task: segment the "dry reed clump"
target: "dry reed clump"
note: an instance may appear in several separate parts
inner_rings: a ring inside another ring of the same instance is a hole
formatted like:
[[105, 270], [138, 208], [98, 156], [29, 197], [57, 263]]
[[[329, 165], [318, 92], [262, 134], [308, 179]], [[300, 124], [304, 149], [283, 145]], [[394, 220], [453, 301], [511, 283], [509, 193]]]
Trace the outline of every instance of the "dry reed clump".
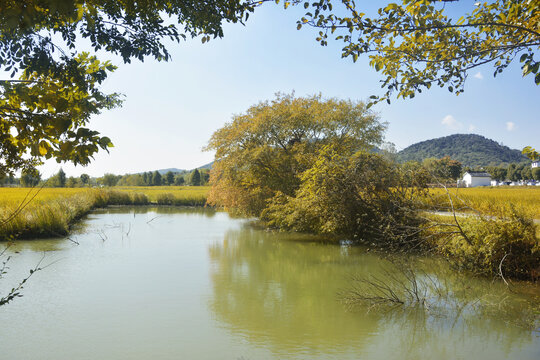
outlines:
[[537, 280], [540, 275], [540, 241], [536, 235], [538, 229], [533, 219], [521, 210], [517, 210], [511, 206], [506, 206], [503, 212], [495, 216], [469, 216], [456, 219], [462, 231], [449, 230], [447, 222], [440, 218], [433, 221], [438, 224], [428, 230], [430, 242], [439, 252], [453, 260], [459, 267], [483, 274], [527, 280]]
[[171, 193], [162, 193], [158, 194], [156, 200], [157, 204], [162, 205], [186, 206], [206, 206], [206, 197], [202, 196], [186, 197], [177, 197]]
[[156, 200], [159, 205], [173, 205], [174, 203], [175, 198], [173, 194], [171, 193], [161, 193], [160, 195], [159, 193]]
[[430, 260], [427, 263], [396, 258], [388, 258], [392, 264], [383, 265], [382, 269], [373, 273], [356, 274], [352, 276], [349, 286], [338, 294], [343, 304], [350, 310], [384, 310], [380, 313], [389, 314], [391, 310], [402, 310], [430, 316], [432, 320], [450, 320], [455, 324], [459, 319], [466, 320], [494, 318], [531, 330], [537, 329], [540, 321], [538, 304], [535, 297], [521, 291], [519, 287], [504, 287], [495, 282], [484, 281], [471, 283], [470, 277], [446, 267], [435, 266]]

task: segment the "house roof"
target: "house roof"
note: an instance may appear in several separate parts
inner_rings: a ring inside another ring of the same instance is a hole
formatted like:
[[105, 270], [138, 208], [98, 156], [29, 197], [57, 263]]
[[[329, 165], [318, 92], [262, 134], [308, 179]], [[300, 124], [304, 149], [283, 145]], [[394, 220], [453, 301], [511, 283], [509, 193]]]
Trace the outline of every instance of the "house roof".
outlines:
[[489, 173], [485, 172], [467, 172], [464, 174], [468, 174], [472, 176], [473, 177], [491, 177], [491, 175]]

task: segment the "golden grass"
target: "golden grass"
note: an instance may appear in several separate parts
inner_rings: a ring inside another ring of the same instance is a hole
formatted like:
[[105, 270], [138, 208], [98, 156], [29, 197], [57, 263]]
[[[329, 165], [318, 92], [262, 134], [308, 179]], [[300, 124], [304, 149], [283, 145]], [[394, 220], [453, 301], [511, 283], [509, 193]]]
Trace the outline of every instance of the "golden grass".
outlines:
[[0, 188], [0, 240], [7, 239], [66, 235], [72, 223], [94, 208], [110, 205], [143, 205], [148, 204], [202, 206], [206, 205], [206, 195], [209, 189], [208, 187], [118, 187], [104, 189], [86, 188]]
[[126, 187], [114, 187], [113, 190], [134, 193], [142, 193], [146, 195], [151, 202], [156, 202], [161, 195], [166, 194], [172, 194], [175, 199], [203, 199], [205, 200], [210, 189], [210, 186], [159, 186], [151, 187], [130, 186]]
[[[44, 188], [40, 190], [39, 188], [7, 188], [0, 188], [0, 206], [17, 202], [21, 202], [28, 194], [30, 198], [36, 193], [34, 200], [38, 202], [61, 198], [66, 198], [78, 194], [97, 190], [94, 188]], [[156, 202], [159, 195], [168, 193], [173, 194], [175, 198], [182, 199], [193, 199], [206, 198], [210, 187], [206, 186], [193, 187], [191, 186], [167, 186], [145, 187], [132, 186], [130, 187], [121, 187], [103, 188], [110, 190], [132, 193], [141, 193], [147, 196], [151, 202]]]
[[[472, 211], [465, 208], [465, 203], [472, 208], [486, 214], [500, 215], [505, 213], [510, 206], [523, 211], [530, 216], [536, 219], [540, 219], [540, 187], [493, 187], [449, 189], [450, 194], [464, 200], [464, 204], [457, 199], [454, 199], [456, 207], [461, 211]], [[431, 189], [429, 193], [433, 196], [427, 201], [427, 205], [448, 205], [448, 199], [444, 189]]]

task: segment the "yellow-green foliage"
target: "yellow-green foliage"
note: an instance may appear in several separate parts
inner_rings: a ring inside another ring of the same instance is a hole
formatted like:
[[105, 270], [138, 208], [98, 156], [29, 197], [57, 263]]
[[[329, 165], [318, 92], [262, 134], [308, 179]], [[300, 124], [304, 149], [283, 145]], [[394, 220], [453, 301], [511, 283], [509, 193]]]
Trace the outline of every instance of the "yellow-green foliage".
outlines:
[[[466, 204], [456, 199], [455, 202], [458, 211], [470, 211], [465, 205], [487, 214], [499, 214], [504, 213], [509, 204], [511, 204], [533, 218], [540, 219], [540, 187], [530, 187], [495, 187], [469, 188], [449, 189], [450, 193], [464, 200]], [[448, 198], [444, 189], [431, 189], [432, 197], [426, 199], [426, 205], [436, 205], [444, 207], [448, 207]]]
[[[443, 254], [451, 258], [461, 267], [485, 274], [496, 275], [502, 272], [503, 276], [524, 279], [537, 279], [540, 275], [540, 243], [536, 235], [537, 227], [531, 217], [509, 206], [505, 212], [506, 217], [486, 217], [470, 216], [457, 218], [465, 236], [455, 227], [443, 225], [430, 228], [429, 232], [433, 234], [433, 244]], [[435, 217], [435, 222], [444, 223], [453, 223], [451, 217]]]
[[[72, 223], [95, 207], [103, 207], [109, 205], [143, 205], [152, 203], [175, 205], [204, 206], [206, 202], [207, 187], [151, 187], [147, 188], [139, 187], [124, 187], [126, 188], [102, 189], [74, 188], [45, 188], [41, 189], [19, 188], [0, 188], [0, 240], [11, 237], [22, 238], [63, 235], [67, 234]], [[167, 202], [160, 201], [165, 195]]]

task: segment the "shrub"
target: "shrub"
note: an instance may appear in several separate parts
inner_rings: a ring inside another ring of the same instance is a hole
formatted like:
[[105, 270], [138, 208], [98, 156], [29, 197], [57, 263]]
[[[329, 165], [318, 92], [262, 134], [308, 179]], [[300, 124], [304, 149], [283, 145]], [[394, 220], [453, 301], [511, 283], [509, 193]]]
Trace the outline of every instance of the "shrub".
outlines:
[[173, 194], [171, 193], [162, 193], [158, 195], [156, 201], [159, 205], [173, 205], [175, 201], [175, 198]]
[[489, 275], [500, 275], [522, 279], [536, 279], [540, 273], [540, 248], [539, 241], [536, 237], [537, 228], [532, 218], [510, 207], [505, 216], [493, 217], [488, 218], [473, 216], [466, 217], [459, 221], [465, 237], [458, 231], [446, 234], [443, 229], [435, 227], [430, 231], [438, 231], [439, 235], [435, 244], [441, 252], [454, 260], [460, 267]]
[[327, 146], [320, 154], [313, 167], [305, 172], [301, 178], [301, 185], [295, 197], [287, 196], [278, 192], [261, 216], [267, 224], [281, 229], [306, 232], [336, 234], [361, 241], [385, 246], [398, 247], [415, 243], [419, 240], [419, 227], [423, 221], [416, 210], [416, 198], [424, 191], [411, 182], [413, 178], [402, 172], [400, 167], [381, 155], [362, 151], [351, 157], [344, 157], [332, 148]]
[[134, 205], [145, 205], [149, 204], [149, 200], [147, 196], [145, 194], [141, 193], [132, 193], [131, 196], [131, 203]]

